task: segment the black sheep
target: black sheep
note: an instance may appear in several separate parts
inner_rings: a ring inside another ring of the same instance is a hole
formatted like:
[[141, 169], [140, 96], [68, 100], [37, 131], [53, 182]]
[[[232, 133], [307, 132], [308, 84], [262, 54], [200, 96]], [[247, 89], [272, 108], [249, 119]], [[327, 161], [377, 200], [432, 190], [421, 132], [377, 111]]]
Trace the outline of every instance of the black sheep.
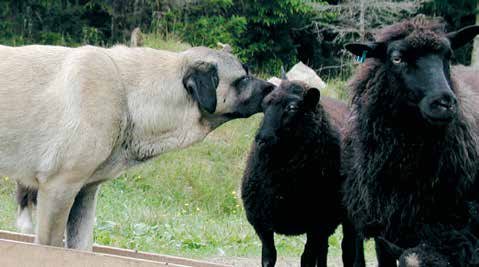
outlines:
[[[350, 83], [353, 96], [351, 116], [347, 127], [343, 155], [344, 171], [347, 176], [344, 186], [344, 203], [355, 226], [364, 237], [382, 237], [402, 247], [416, 247], [420, 241], [418, 233], [420, 225], [439, 223], [458, 228], [468, 220], [467, 210], [462, 203], [479, 196], [477, 189], [473, 189], [478, 174], [479, 160], [478, 107], [479, 99], [467, 86], [459, 86], [459, 82], [450, 71], [450, 59], [454, 50], [472, 40], [479, 31], [479, 27], [474, 26], [446, 34], [442, 23], [419, 16], [413, 19], [390, 26], [381, 31], [374, 42], [363, 44], [350, 44], [345, 47], [354, 54], [359, 56], [366, 55], [367, 59]], [[379, 266], [396, 266], [396, 259], [376, 242]]]
[[[302, 83], [283, 81], [280, 86], [265, 98], [263, 104], [264, 118], [252, 146], [242, 183], [242, 196], [247, 218], [255, 229], [262, 243], [262, 266], [274, 266], [276, 261], [276, 251], [274, 243], [274, 233], [289, 235], [307, 234], [307, 241], [301, 259], [301, 266], [327, 266], [328, 238], [342, 221], [345, 211], [341, 204], [340, 190], [343, 179], [340, 175], [340, 138], [338, 127], [341, 119], [348, 110], [347, 105], [328, 98], [323, 98], [322, 103], [331, 109], [331, 118], [319, 102], [320, 92], [315, 88], [308, 89]], [[350, 267], [354, 258], [354, 235], [346, 223], [344, 227], [343, 252], [343, 262]]]
[[453, 266], [462, 267], [479, 267], [479, 241], [478, 237], [479, 231], [479, 206], [477, 202], [468, 202], [470, 218], [468, 224], [461, 229], [441, 224], [428, 225], [424, 225], [418, 233], [418, 235], [421, 240], [420, 244], [413, 248], [405, 249], [399, 247], [384, 239], [378, 238], [377, 242], [382, 242], [389, 252], [394, 255], [399, 259], [399, 267], [449, 267]]

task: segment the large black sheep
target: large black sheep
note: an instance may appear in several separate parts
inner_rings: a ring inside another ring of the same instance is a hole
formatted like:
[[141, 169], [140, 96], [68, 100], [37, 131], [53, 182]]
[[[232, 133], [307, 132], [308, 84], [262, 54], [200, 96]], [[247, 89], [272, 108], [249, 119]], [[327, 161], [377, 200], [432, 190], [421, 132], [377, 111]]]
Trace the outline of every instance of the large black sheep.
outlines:
[[[327, 266], [328, 238], [342, 221], [345, 211], [341, 204], [340, 190], [343, 179], [340, 175], [340, 136], [338, 130], [343, 117], [349, 112], [346, 105], [330, 98], [323, 98], [319, 105], [320, 93], [316, 88], [307, 89], [302, 83], [283, 81], [280, 86], [267, 96], [263, 102], [264, 118], [250, 153], [242, 184], [242, 197], [247, 217], [255, 229], [262, 243], [262, 266], [274, 266], [276, 261], [276, 251], [274, 243], [274, 233], [289, 235], [307, 234], [307, 240], [301, 260], [301, 266]], [[351, 266], [354, 258], [354, 234], [348, 224], [343, 224], [344, 231], [343, 248], [343, 261], [346, 266]], [[331, 116], [324, 110], [323, 105], [330, 110]]]
[[[417, 233], [419, 225], [439, 223], [460, 228], [467, 222], [468, 216], [463, 204], [466, 199], [478, 197], [478, 191], [472, 189], [478, 174], [479, 161], [478, 142], [479, 98], [472, 89], [464, 85], [450, 73], [450, 61], [453, 51], [473, 39], [479, 32], [479, 27], [474, 26], [446, 34], [442, 23], [419, 16], [413, 19], [390, 26], [381, 31], [374, 42], [363, 44], [350, 44], [345, 47], [354, 54], [368, 57], [350, 84], [353, 96], [351, 117], [347, 126], [343, 156], [344, 170], [347, 176], [344, 186], [344, 203], [355, 226], [364, 237], [382, 237], [402, 247], [416, 247], [420, 241]], [[379, 266], [396, 266], [396, 259], [376, 242]]]

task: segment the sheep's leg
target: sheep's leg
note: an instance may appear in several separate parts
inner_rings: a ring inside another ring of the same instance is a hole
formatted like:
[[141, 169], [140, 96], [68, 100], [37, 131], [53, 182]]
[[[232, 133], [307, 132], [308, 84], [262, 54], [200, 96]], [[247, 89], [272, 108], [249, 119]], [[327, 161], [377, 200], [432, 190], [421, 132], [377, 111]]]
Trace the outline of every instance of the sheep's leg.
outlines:
[[379, 242], [375, 242], [375, 245], [378, 263], [378, 267], [397, 267], [396, 258], [392, 255], [390, 255], [385, 247]]
[[69, 183], [65, 181], [75, 181], [71, 177], [65, 176], [60, 177], [49, 177], [47, 182], [40, 184], [38, 192], [37, 218], [36, 235], [35, 242], [44, 245], [59, 246], [63, 246], [63, 239], [66, 227], [68, 216], [72, 205], [77, 194], [81, 188], [81, 184], [72, 182]]
[[275, 266], [276, 261], [277, 257], [277, 253], [275, 248], [274, 239], [274, 232], [271, 230], [267, 230], [256, 228], [255, 227], [256, 232], [260, 239], [262, 243], [262, 267], [271, 267]]
[[301, 257], [301, 267], [316, 267], [314, 266], [323, 267], [327, 267], [327, 257], [329, 244], [328, 243], [328, 239], [329, 235], [323, 233], [311, 232], [307, 232], [307, 239], [304, 251]]
[[365, 267], [364, 251], [363, 238], [355, 231], [354, 227], [349, 220], [344, 220], [342, 225], [343, 227], [343, 237], [341, 246], [342, 248], [342, 253], [343, 265], [346, 267]]
[[364, 238], [358, 235], [356, 235], [354, 242], [355, 242], [354, 253], [354, 261], [353, 266], [356, 267], [364, 267], [366, 266], [364, 254]]
[[91, 250], [93, 243], [93, 233], [96, 204], [96, 198], [99, 187], [99, 184], [93, 184], [84, 186], [76, 197], [69, 214], [67, 225], [67, 247], [70, 248], [85, 250]]

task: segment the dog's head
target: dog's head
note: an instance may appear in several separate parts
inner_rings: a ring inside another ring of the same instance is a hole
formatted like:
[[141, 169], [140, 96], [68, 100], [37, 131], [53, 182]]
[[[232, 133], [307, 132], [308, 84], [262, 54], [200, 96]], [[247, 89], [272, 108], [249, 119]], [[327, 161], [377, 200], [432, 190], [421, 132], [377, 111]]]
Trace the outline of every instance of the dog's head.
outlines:
[[261, 104], [264, 97], [274, 89], [274, 85], [263, 80], [255, 78], [249, 73], [248, 68], [239, 61], [236, 57], [229, 53], [204, 47], [195, 47], [183, 52], [186, 57], [187, 61], [184, 67], [183, 85], [193, 100], [197, 102], [200, 109], [205, 116], [214, 117], [220, 117], [225, 120], [248, 117], [261, 111]]

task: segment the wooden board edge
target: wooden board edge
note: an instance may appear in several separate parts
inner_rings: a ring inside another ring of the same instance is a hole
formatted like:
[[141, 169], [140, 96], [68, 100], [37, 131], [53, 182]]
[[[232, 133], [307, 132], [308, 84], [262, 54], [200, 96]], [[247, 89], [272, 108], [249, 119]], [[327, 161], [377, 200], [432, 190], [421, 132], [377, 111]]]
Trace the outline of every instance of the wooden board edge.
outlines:
[[[111, 255], [130, 258], [135, 259], [141, 259], [156, 262], [164, 262], [172, 264], [178, 264], [183, 266], [198, 267], [233, 267], [232, 265], [218, 264], [205, 261], [189, 259], [180, 257], [159, 254], [153, 253], [144, 252], [128, 249], [119, 248], [107, 246], [97, 245], [93, 245], [93, 253], [99, 253], [107, 255]], [[0, 239], [21, 242], [30, 243], [34, 243], [34, 236], [32, 235], [23, 234], [9, 231], [0, 230]]]

